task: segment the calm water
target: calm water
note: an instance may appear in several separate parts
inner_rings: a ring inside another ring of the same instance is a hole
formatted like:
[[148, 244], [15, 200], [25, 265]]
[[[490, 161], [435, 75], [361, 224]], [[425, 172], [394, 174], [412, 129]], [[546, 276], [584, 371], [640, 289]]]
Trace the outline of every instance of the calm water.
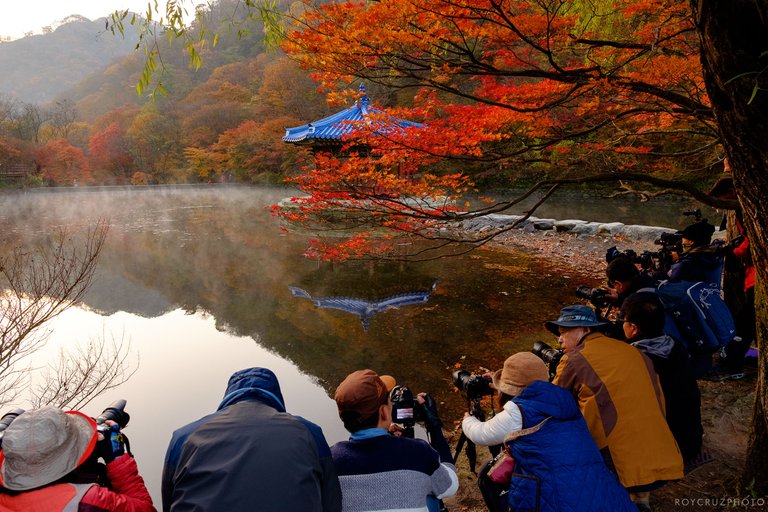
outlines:
[[[266, 208], [288, 194], [285, 190], [250, 188], [181, 189], [46, 192], [0, 195], [0, 248], [31, 241], [58, 228], [80, 229], [100, 219], [109, 219], [111, 228], [99, 262], [98, 277], [82, 306], [70, 310], [53, 321], [48, 345], [35, 355], [33, 365], [40, 368], [53, 359], [60, 348], [109, 337], [130, 341], [133, 361], [139, 370], [128, 382], [92, 402], [84, 411], [94, 416], [115, 399], [126, 398], [131, 418], [127, 431], [141, 471], [158, 506], [163, 455], [173, 430], [216, 409], [230, 373], [249, 366], [269, 366], [279, 377], [289, 411], [321, 424], [330, 444], [347, 437], [331, 399], [335, 387], [350, 371], [369, 367], [390, 374], [417, 391], [427, 391], [437, 397], [446, 426], [460, 419], [467, 404], [451, 384], [450, 374], [458, 365], [475, 373], [484, 368], [497, 369], [508, 354], [529, 349], [534, 340], [554, 341], [541, 325], [564, 305], [575, 302], [573, 279], [552, 269], [546, 261], [484, 249], [462, 257], [417, 264], [320, 263], [303, 258], [306, 236], [282, 233]], [[381, 310], [386, 299], [399, 307]], [[593, 219], [573, 214], [562, 217]]]

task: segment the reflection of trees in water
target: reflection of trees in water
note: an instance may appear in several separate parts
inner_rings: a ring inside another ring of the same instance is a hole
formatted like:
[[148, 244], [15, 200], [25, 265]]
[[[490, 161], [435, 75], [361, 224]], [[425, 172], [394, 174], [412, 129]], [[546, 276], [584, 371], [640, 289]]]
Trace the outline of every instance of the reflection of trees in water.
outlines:
[[413, 291], [400, 293], [377, 299], [368, 299], [360, 297], [343, 296], [313, 296], [308, 292], [298, 287], [288, 287], [292, 295], [310, 300], [315, 306], [320, 308], [335, 309], [347, 312], [359, 317], [363, 328], [367, 332], [371, 321], [375, 315], [391, 309], [418, 304], [426, 304], [437, 283], [436, 282], [426, 291]]
[[[526, 350], [545, 332], [541, 325], [570, 300], [563, 291], [576, 286], [563, 276], [545, 270], [540, 261], [524, 255], [484, 250], [466, 256], [424, 263], [376, 262], [319, 263], [302, 257], [306, 240], [281, 235], [277, 221], [264, 209], [280, 196], [262, 197], [256, 189], [228, 189], [224, 194], [193, 191], [159, 194], [51, 194], [62, 202], [26, 208], [42, 230], [51, 223], [78, 222], [77, 211], [111, 218], [110, 236], [100, 258], [98, 273], [108, 278], [100, 293], [86, 296], [88, 306], [98, 311], [123, 310], [151, 317], [177, 307], [189, 312], [204, 311], [216, 318], [217, 328], [239, 336], [250, 336], [266, 348], [291, 361], [318, 380], [330, 394], [346, 373], [366, 367], [392, 374], [415, 390], [426, 390], [460, 410], [464, 402], [454, 394], [449, 375], [456, 362], [472, 372], [483, 366], [496, 369], [513, 351]], [[429, 290], [436, 280], [438, 284], [425, 305], [392, 309], [374, 318], [366, 334], [357, 318], [341, 311], [319, 310], [310, 301], [294, 299], [287, 286], [297, 286], [316, 296], [346, 295], [374, 301], [400, 293]], [[110, 211], [110, 203], [120, 207]]]

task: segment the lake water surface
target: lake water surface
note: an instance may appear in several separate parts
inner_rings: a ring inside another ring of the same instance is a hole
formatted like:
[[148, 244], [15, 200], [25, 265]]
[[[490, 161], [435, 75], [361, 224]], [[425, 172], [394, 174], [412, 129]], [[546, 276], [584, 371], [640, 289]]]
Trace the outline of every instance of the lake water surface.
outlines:
[[[367, 368], [392, 375], [415, 391], [428, 391], [436, 397], [447, 428], [460, 419], [467, 404], [451, 383], [451, 372], [459, 366], [472, 372], [498, 368], [509, 354], [530, 348], [534, 340], [555, 341], [541, 325], [563, 306], [577, 301], [573, 293], [577, 283], [544, 261], [525, 255], [483, 249], [461, 257], [421, 263], [319, 263], [302, 257], [309, 235], [282, 232], [267, 208], [290, 193], [283, 189], [210, 187], [2, 194], [0, 198], [0, 246], [5, 250], [17, 243], [31, 243], [56, 229], [80, 230], [104, 218], [111, 226], [100, 260], [97, 278], [83, 305], [73, 308], [51, 322], [49, 344], [34, 356], [34, 367], [42, 367], [54, 358], [60, 348], [109, 337], [130, 341], [136, 373], [129, 381], [92, 402], [83, 411], [94, 416], [115, 399], [126, 398], [131, 419], [127, 432], [142, 473], [159, 508], [162, 462], [172, 430], [215, 410], [233, 371], [253, 366], [269, 367], [280, 379], [288, 410], [321, 425], [330, 444], [347, 437], [331, 399], [336, 385], [352, 370]], [[601, 220], [560, 213], [559, 217]], [[668, 212], [680, 212], [679, 203], [668, 208]], [[595, 209], [605, 212], [605, 203]], [[546, 209], [535, 215], [546, 217]]]

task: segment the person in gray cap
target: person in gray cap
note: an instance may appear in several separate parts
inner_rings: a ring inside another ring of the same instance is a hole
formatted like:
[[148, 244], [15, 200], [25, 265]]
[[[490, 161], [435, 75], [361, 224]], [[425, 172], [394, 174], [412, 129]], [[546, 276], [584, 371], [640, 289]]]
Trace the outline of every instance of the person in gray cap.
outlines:
[[[3, 433], [0, 461], [0, 510], [8, 512], [40, 510], [51, 511], [156, 512], [133, 457], [126, 452], [115, 423], [107, 421], [112, 428], [107, 437], [97, 431], [97, 424], [93, 419], [77, 411], [66, 412], [51, 406], [21, 413]], [[95, 483], [93, 475], [86, 471], [99, 457], [104, 460], [110, 488]]]
[[621, 483], [631, 492], [639, 509], [648, 510], [648, 493], [669, 481], [683, 478], [683, 463], [681, 453], [665, 420], [664, 399], [658, 377], [650, 360], [633, 346], [602, 334], [598, 329], [606, 323], [597, 319], [595, 312], [587, 305], [572, 305], [562, 309], [558, 318], [545, 323], [546, 328], [556, 335], [564, 353], [557, 368], [553, 383], [570, 391], [577, 401], [591, 434], [609, 466], [614, 468]]

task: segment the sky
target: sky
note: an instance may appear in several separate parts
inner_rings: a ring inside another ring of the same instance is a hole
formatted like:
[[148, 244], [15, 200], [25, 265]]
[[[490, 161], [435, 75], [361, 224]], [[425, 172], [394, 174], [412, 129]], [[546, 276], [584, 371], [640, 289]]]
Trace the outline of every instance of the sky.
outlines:
[[[26, 32], [31, 31], [37, 34], [41, 33], [41, 27], [50, 25], [71, 15], [76, 14], [81, 15], [92, 20], [107, 16], [117, 10], [129, 9], [134, 12], [141, 13], [146, 12], [148, 3], [154, 0], [0, 0], [0, 36], [22, 37]], [[162, 13], [165, 8], [165, 1], [161, 0], [157, 2]]]

